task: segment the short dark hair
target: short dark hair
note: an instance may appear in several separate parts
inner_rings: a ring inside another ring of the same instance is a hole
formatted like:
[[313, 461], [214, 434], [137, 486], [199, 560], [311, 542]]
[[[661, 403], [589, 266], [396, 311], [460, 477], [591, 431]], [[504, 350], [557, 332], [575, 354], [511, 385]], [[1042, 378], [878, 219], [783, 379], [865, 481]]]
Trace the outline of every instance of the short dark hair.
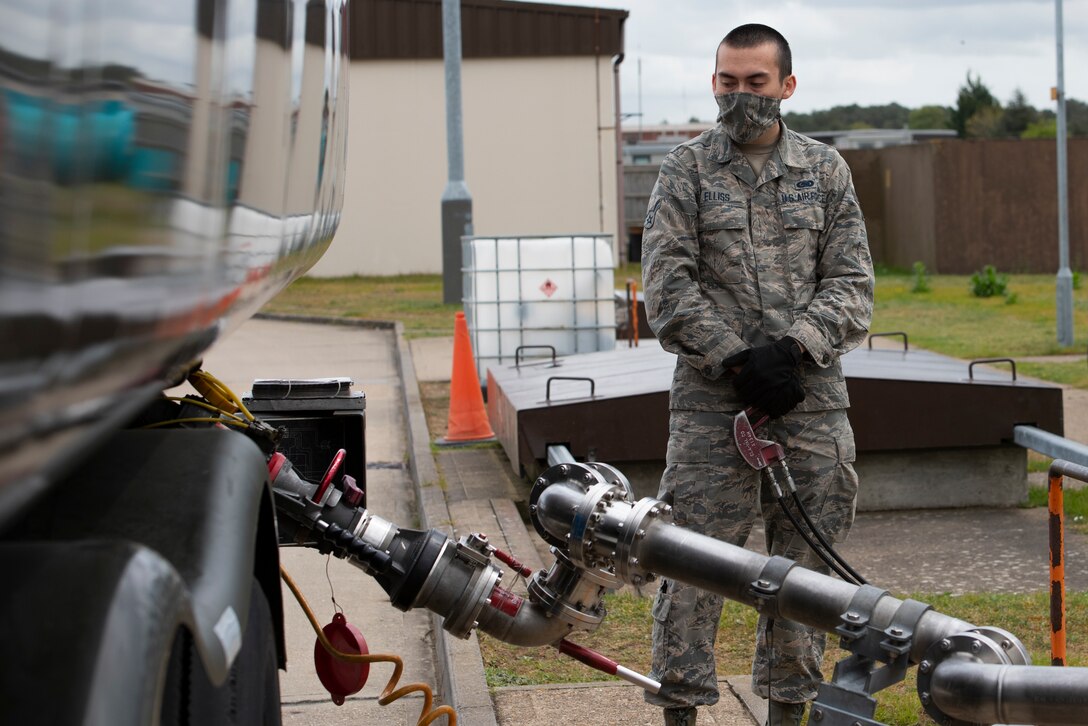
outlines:
[[752, 48], [767, 43], [772, 43], [776, 46], [778, 53], [778, 61], [781, 79], [783, 80], [792, 74], [792, 55], [789, 44], [783, 35], [769, 26], [754, 23], [739, 26], [728, 33], [719, 44], [719, 49], [722, 45], [737, 48]]

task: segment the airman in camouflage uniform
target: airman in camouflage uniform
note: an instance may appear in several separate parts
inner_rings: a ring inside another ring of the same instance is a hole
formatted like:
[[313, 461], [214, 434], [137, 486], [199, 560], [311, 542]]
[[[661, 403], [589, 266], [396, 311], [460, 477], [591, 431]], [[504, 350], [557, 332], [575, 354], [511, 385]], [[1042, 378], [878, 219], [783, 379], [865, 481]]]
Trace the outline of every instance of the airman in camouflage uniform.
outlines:
[[[678, 355], [670, 397], [671, 420], [666, 467], [659, 496], [672, 502], [676, 524], [740, 546], [746, 541], [758, 511], [763, 513], [770, 553], [794, 559], [807, 568], [827, 571], [790, 524], [759, 475], [742, 460], [732, 439], [732, 417], [749, 403], [734, 384], [735, 362], [757, 348], [792, 338], [805, 354], [796, 373], [803, 388], [803, 401], [759, 430], [759, 436], [782, 443], [803, 504], [829, 541], [842, 541], [852, 524], [857, 485], [853, 434], [845, 413], [849, 403], [839, 357], [864, 339], [871, 318], [873, 275], [863, 220], [847, 166], [836, 150], [787, 129], [774, 109], [774, 119], [779, 120], [777, 142], [758, 174], [736, 142], [737, 124], [722, 123], [667, 154], [650, 200], [643, 238], [643, 273], [648, 319], [664, 348]], [[646, 694], [649, 702], [666, 707], [667, 723], [693, 723], [693, 707], [718, 701], [713, 651], [722, 598], [666, 579], [654, 603], [652, 676], [664, 683], [659, 695]], [[783, 722], [799, 722], [804, 703], [815, 696], [824, 644], [824, 634], [790, 621], [760, 619], [752, 687], [775, 707], [794, 709]], [[722, 75], [722, 55], [735, 31], [719, 47], [714, 86], [724, 117], [731, 101], [761, 103], [759, 86], [730, 100]], [[794, 79], [778, 56], [783, 78]]]

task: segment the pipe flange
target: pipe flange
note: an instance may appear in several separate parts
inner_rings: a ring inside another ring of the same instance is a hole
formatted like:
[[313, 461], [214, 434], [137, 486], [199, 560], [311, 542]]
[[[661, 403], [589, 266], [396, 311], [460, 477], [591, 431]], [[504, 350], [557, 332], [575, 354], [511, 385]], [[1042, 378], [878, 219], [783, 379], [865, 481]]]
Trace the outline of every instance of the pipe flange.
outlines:
[[638, 586], [656, 580], [656, 575], [643, 567], [638, 556], [640, 543], [646, 534], [647, 528], [652, 522], [658, 520], [671, 524], [671, 507], [654, 498], [646, 497], [635, 503], [625, 521], [618, 525], [621, 530], [617, 537], [615, 568], [617, 576], [626, 582]]
[[1015, 637], [997, 628], [980, 628], [950, 636], [933, 643], [927, 650], [923, 659], [918, 665], [917, 682], [917, 692], [921, 703], [929, 716], [944, 726], [969, 726], [969, 722], [952, 718], [937, 707], [931, 695], [933, 675], [942, 662], [952, 659], [957, 659], [967, 662], [998, 665], [1008, 665], [1027, 657], [1022, 645]]
[[440, 545], [437, 556], [419, 587], [414, 589], [406, 584], [403, 589], [405, 593], [414, 592], [414, 596], [409, 605], [400, 609], [425, 607], [443, 616], [443, 629], [462, 639], [468, 638], [477, 623], [478, 616], [501, 578], [501, 570], [494, 567], [486, 557], [471, 548], [471, 541], [467, 536], [455, 544], [436, 530], [431, 529], [427, 534], [426, 543]]
[[604, 482], [603, 477], [592, 468], [584, 464], [571, 463], [553, 466], [544, 471], [534, 480], [529, 499], [530, 518], [535, 530], [542, 539], [551, 545], [564, 550], [569, 549], [567, 541], [550, 533], [542, 524], [537, 512], [537, 503], [542, 493], [550, 486], [562, 484], [576, 488], [585, 493], [593, 486]]
[[526, 585], [531, 599], [541, 605], [550, 616], [557, 617], [576, 628], [591, 629], [601, 622], [606, 612], [600, 599], [608, 591], [616, 589], [621, 583], [613, 574], [599, 570], [586, 570], [579, 567], [558, 548], [553, 547], [552, 552], [556, 560], [549, 570], [536, 572]]
[[1011, 665], [1032, 665], [1032, 660], [1029, 652], [1017, 636], [1001, 628], [990, 626], [983, 626], [975, 629], [975, 631], [987, 637], [999, 645]]
[[631, 503], [636, 501], [635, 494], [632, 486], [626, 476], [616, 468], [608, 464], [601, 462], [587, 462], [586, 465], [594, 470], [607, 482], [621, 488], [624, 493], [622, 498]]
[[482, 609], [488, 602], [491, 593], [499, 582], [499, 571], [492, 567], [476, 569], [456, 606], [443, 622], [443, 628], [458, 638], [467, 639], [478, 624], [478, 617]]
[[595, 548], [597, 542], [596, 531], [615, 499], [623, 500], [624, 493], [621, 487], [602, 481], [589, 489], [575, 512], [571, 522], [568, 546], [568, 550], [573, 561], [589, 571], [610, 566], [614, 550], [609, 542], [606, 548], [608, 553], [598, 553]]

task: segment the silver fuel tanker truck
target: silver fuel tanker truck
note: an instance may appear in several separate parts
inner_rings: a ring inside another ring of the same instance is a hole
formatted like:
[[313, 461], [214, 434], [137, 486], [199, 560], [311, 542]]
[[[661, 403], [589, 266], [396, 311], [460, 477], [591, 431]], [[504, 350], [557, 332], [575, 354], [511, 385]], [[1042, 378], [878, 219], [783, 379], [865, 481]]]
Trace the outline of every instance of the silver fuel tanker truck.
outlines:
[[[194, 404], [168, 400], [163, 392], [198, 373], [202, 354], [313, 264], [330, 244], [342, 206], [347, 98], [347, 0], [181, 0], [177, 2], [5, 0], [0, 6], [0, 606], [0, 723], [19, 724], [279, 723], [277, 668], [284, 659], [276, 526], [268, 466], [277, 431], [217, 409], [231, 407], [208, 381]], [[227, 424], [179, 427], [169, 421], [222, 417]]]

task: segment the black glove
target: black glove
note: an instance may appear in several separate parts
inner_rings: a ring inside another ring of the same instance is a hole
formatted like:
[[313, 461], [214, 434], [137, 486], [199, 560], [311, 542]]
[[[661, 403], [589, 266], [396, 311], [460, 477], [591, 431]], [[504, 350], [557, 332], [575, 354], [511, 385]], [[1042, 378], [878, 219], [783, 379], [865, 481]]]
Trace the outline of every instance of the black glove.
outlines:
[[740, 368], [748, 361], [752, 350], [751, 348], [747, 348], [721, 361], [726, 373], [733, 372], [739, 372]]
[[745, 363], [734, 379], [734, 386], [743, 401], [771, 417], [778, 417], [787, 413], [805, 399], [805, 393], [799, 370], [804, 351], [798, 342], [787, 335], [776, 342], [751, 349]]

